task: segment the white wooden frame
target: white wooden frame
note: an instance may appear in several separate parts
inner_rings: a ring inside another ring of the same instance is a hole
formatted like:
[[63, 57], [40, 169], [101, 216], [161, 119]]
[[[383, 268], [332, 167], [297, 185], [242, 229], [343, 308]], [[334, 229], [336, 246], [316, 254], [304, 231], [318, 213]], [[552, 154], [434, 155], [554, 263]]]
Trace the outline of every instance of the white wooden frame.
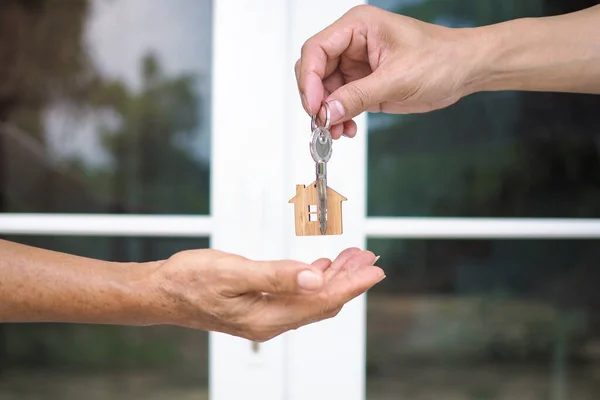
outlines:
[[[309, 183], [313, 178], [314, 166], [307, 147], [310, 121], [300, 106], [293, 70], [303, 42], [362, 0], [321, 1], [317, 0], [218, 0], [213, 3], [213, 84], [212, 119], [211, 216], [168, 216], [88, 214], [0, 214], [0, 233], [31, 235], [89, 235], [210, 237], [211, 247], [257, 259], [291, 258], [309, 262], [322, 256], [335, 257], [342, 249], [353, 246], [365, 248], [367, 237], [376, 238], [600, 238], [600, 220], [554, 219], [366, 218], [366, 116], [357, 117], [359, 131], [356, 138], [336, 141], [329, 169], [329, 184], [349, 199], [343, 205], [344, 235], [331, 237], [295, 237], [292, 205], [288, 204], [297, 183]], [[302, 328], [260, 345], [257, 353], [248, 341], [217, 333], [210, 333], [210, 400], [254, 399], [269, 400], [361, 400], [365, 399], [366, 295], [351, 301], [335, 319]]]
[[[274, 0], [219, 0], [214, 2], [213, 104], [211, 202], [214, 223], [211, 247], [256, 259], [279, 259], [285, 256], [284, 225], [280, 222], [285, 219], [286, 192], [284, 182], [284, 153], [287, 123], [286, 117], [287, 105], [283, 100], [286, 68], [284, 55], [287, 51], [286, 30], [287, 2]], [[210, 333], [210, 400], [218, 400], [259, 398], [264, 400], [285, 398], [285, 337], [280, 337], [259, 346], [259, 351], [255, 353], [250, 342], [223, 334]]]
[[[370, 238], [489, 238], [493, 239], [508, 238], [516, 239], [521, 238], [551, 239], [600, 238], [600, 219], [538, 218], [457, 218], [397, 217], [368, 217], [364, 223], [364, 234]], [[98, 214], [7, 214], [0, 214], [0, 233], [14, 235], [64, 235], [162, 237], [211, 237], [213, 230], [213, 218], [209, 216], [133, 215]]]

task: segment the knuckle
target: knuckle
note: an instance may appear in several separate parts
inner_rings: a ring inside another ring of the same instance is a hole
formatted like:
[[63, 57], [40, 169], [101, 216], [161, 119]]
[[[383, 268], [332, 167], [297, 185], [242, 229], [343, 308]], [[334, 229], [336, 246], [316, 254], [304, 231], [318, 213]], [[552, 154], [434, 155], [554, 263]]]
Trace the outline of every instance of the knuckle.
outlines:
[[307, 39], [302, 45], [300, 51], [301, 56], [301, 60], [306, 57], [314, 55], [315, 50], [319, 49], [319, 47], [323, 39], [321, 34], [318, 33]]
[[192, 256], [191, 250], [185, 250], [177, 252], [169, 257], [169, 261], [177, 263], [179, 263], [187, 261], [188, 257]]
[[266, 274], [266, 276], [268, 287], [272, 288], [276, 293], [283, 292], [293, 289], [289, 285], [289, 277], [287, 273], [282, 269], [275, 268], [271, 270], [271, 272]]
[[369, 4], [360, 4], [352, 7], [348, 12], [348, 14], [355, 17], [358, 16], [364, 15], [365, 13], [369, 13], [374, 11], [375, 7]]
[[304, 55], [307, 53], [312, 46], [312, 38], [306, 40], [301, 47], [301, 54]]

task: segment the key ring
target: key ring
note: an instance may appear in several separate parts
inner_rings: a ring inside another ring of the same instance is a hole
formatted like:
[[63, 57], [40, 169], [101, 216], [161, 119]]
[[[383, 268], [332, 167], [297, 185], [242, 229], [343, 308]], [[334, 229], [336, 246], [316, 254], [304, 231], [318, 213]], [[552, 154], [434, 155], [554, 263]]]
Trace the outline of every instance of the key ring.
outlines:
[[[328, 103], [324, 101], [321, 105], [324, 105], [326, 110], [326, 118], [324, 127], [324, 130], [329, 130], [331, 121], [331, 115], [330, 108]], [[314, 114], [311, 119], [311, 130], [314, 130], [319, 127], [316, 124], [316, 118], [318, 114], [320, 112], [317, 112], [317, 114]]]

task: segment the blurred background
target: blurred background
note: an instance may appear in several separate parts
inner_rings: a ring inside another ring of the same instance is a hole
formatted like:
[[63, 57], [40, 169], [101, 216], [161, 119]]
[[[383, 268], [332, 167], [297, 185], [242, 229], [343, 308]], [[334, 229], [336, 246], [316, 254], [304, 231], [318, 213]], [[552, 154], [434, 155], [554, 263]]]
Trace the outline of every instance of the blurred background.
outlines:
[[[204, 0], [1, 0], [0, 5], [0, 212], [18, 213], [209, 214], [212, 1]], [[367, 399], [372, 400], [402, 399], [485, 400], [591, 400], [600, 390], [600, 277], [598, 240], [393, 240], [369, 239], [368, 248], [379, 254], [388, 278], [369, 293], [367, 320]], [[368, 132], [368, 216], [574, 218], [600, 218], [600, 120], [594, 112], [600, 108], [600, 96], [507, 92], [475, 94], [444, 110], [416, 116], [369, 115]], [[78, 399], [84, 390], [88, 399], [207, 399], [208, 393], [207, 333], [168, 327], [135, 328], [56, 324], [24, 325], [0, 325], [0, 399]], [[478, 26], [516, 18], [560, 14], [599, 4], [591, 0], [372, 0], [372, 5], [445, 26]], [[207, 239], [111, 237], [3, 236], [9, 240], [90, 257], [123, 261], [146, 261], [167, 257], [180, 249], [209, 247]]]
[[[600, 393], [600, 295], [599, 240], [370, 240], [367, 247], [382, 256], [380, 262], [388, 277], [368, 295], [368, 379], [368, 399], [579, 400], [597, 398]], [[596, 113], [600, 106], [600, 96], [561, 94], [501, 92], [473, 94], [447, 109], [421, 115], [394, 116], [370, 114], [368, 136], [368, 215], [372, 217], [395, 216], [440, 217], [600, 218], [600, 121]], [[571, 12], [599, 4], [596, 0], [446, 0], [414, 1], [371, 0], [370, 4], [437, 24], [459, 27], [479, 26], [521, 17], [535, 17]]]
[[[208, 0], [1, 0], [0, 5], [0, 212], [21, 213], [209, 214], [210, 120], [212, 41], [212, 2]], [[83, 392], [88, 399], [208, 399], [208, 333], [169, 327], [136, 328], [61, 324], [19, 325], [0, 325], [0, 399], [80, 399]], [[8, 240], [89, 257], [123, 261], [147, 261], [167, 258], [179, 250], [209, 247], [209, 239], [57, 236], [4, 236]]]

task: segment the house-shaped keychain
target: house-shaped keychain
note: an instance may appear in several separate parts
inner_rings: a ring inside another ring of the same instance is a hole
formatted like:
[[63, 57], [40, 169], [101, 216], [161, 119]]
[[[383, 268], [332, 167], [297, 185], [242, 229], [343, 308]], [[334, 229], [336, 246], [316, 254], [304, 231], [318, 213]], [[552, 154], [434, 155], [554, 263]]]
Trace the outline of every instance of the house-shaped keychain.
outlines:
[[[311, 236], [322, 235], [319, 224], [317, 207], [318, 199], [317, 181], [315, 181], [307, 186], [300, 184], [296, 186], [296, 195], [288, 202], [294, 204], [295, 226], [295, 231], [297, 236]], [[343, 231], [342, 220], [342, 202], [348, 199], [331, 188], [327, 187], [327, 210], [325, 215], [327, 223], [327, 228], [324, 235], [341, 235]]]

